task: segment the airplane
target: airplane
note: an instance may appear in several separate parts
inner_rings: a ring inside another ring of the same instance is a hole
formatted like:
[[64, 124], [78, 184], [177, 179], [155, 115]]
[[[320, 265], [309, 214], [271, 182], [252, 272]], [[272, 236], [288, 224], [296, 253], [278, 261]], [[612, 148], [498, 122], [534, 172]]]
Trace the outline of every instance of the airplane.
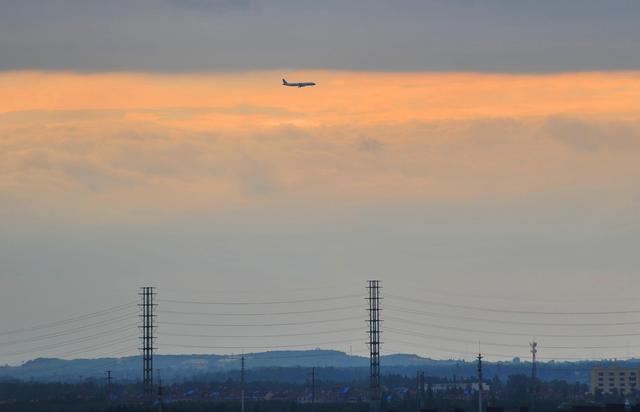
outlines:
[[317, 84], [313, 82], [309, 82], [291, 83], [287, 82], [286, 79], [283, 78], [282, 80], [282, 84], [283, 86], [294, 87], [302, 88], [303, 87], [315, 86]]

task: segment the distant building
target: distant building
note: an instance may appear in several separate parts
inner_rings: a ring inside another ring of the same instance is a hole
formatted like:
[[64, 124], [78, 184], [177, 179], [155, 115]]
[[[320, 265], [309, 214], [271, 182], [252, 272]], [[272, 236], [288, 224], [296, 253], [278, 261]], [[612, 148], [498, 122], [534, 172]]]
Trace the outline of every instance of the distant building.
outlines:
[[[455, 390], [466, 392], [477, 392], [480, 385], [476, 382], [452, 382], [450, 383], [439, 383], [431, 384], [431, 390], [434, 392], [445, 392]], [[490, 387], [487, 383], [483, 382], [482, 387], [484, 392], [490, 391]], [[425, 391], [429, 389], [429, 384], [425, 384]]]
[[591, 391], [594, 395], [597, 391], [603, 394], [621, 394], [623, 395], [632, 394], [638, 391], [638, 379], [640, 376], [640, 368], [623, 368], [619, 366], [613, 366], [611, 367], [596, 367], [592, 369], [591, 378]]

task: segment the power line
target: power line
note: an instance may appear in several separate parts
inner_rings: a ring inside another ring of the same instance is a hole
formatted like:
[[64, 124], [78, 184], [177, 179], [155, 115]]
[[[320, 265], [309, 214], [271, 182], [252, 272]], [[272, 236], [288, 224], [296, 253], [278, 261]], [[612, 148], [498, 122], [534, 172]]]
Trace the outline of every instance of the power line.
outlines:
[[112, 324], [124, 320], [128, 320], [138, 316], [135, 314], [127, 314], [127, 315], [115, 318], [105, 320], [91, 324], [77, 327], [47, 334], [12, 341], [0, 342], [0, 346], [5, 346], [22, 343], [26, 343], [44, 340], [77, 333], [78, 332], [97, 328], [98, 327]]
[[[422, 347], [426, 349], [436, 350], [448, 353], [469, 355], [468, 353], [454, 350], [450, 348], [445, 348], [422, 343], [411, 342], [400, 340], [394, 338], [393, 342], [405, 344], [411, 346]], [[575, 357], [541, 357], [537, 356], [538, 359], [549, 361], [590, 361], [601, 360], [601, 358]], [[510, 359], [515, 356], [499, 353], [485, 353], [485, 355]], [[618, 360], [625, 360], [636, 359], [632, 357], [617, 357]], [[461, 343], [478, 343], [477, 342], [462, 341]], [[524, 345], [516, 347], [524, 349]], [[482, 343], [485, 344], [484, 340]]]
[[120, 328], [88, 336], [83, 339], [76, 339], [63, 342], [58, 342], [54, 344], [47, 345], [14, 352], [10, 352], [0, 353], [0, 356], [10, 356], [23, 355], [29, 353], [37, 353], [43, 351], [47, 352], [53, 350], [71, 345], [75, 345], [79, 343], [89, 342], [105, 335], [111, 334], [115, 331], [123, 331], [132, 328], [130, 325], [125, 328]]
[[[395, 320], [401, 322], [439, 329], [448, 330], [495, 335], [516, 336], [524, 336], [531, 337], [532, 333], [511, 332], [493, 331], [489, 330], [466, 328], [438, 325], [399, 318], [391, 316], [387, 316], [387, 320]], [[564, 338], [586, 338], [609, 337], [623, 337], [640, 336], [640, 333], [614, 334], [578, 334], [574, 335], [564, 334], [538, 334], [534, 334], [539, 337]]]
[[[131, 350], [135, 350], [136, 349], [128, 348], [120, 348], [115, 350], [94, 355], [94, 358], [97, 359], [108, 357], [118, 354], [123, 354]], [[134, 337], [129, 340], [122, 341], [124, 342], [122, 343], [127, 343], [131, 341], [139, 339], [137, 338], [139, 337]], [[119, 358], [115, 358], [117, 359], [115, 362], [111, 363], [112, 364], [118, 363], [118, 361], [123, 358], [121, 357]], [[131, 354], [127, 357], [133, 357], [137, 355]]]
[[[421, 337], [438, 340], [468, 344], [475, 344], [477, 341], [454, 338], [428, 334], [387, 326], [385, 330], [390, 332], [408, 336]], [[537, 345], [544, 349], [576, 349], [574, 350], [583, 349], [624, 349], [632, 347], [640, 347], [640, 345], [622, 345], [600, 346], [557, 346]], [[487, 341], [482, 340], [483, 345], [517, 348], [522, 348], [526, 346], [525, 343], [521, 345]]]
[[[394, 339], [394, 343], [400, 343], [405, 345], [418, 347], [429, 350], [441, 351], [442, 352], [463, 355], [470, 355], [470, 353], [466, 352], [452, 350], [451, 348], [445, 348], [431, 345], [427, 345], [420, 343], [411, 342], [407, 341]], [[485, 351], [484, 355], [509, 359], [513, 359], [513, 355], [502, 354], [496, 353], [486, 353]]]
[[347, 306], [310, 310], [280, 312], [271, 312], [249, 313], [222, 313], [200, 312], [179, 311], [165, 310], [161, 310], [157, 313], [162, 314], [166, 313], [169, 314], [201, 315], [210, 316], [263, 316], [286, 315], [293, 315], [313, 313], [324, 312], [329, 312], [353, 309], [360, 309], [361, 305], [351, 305]]
[[63, 324], [71, 323], [82, 320], [100, 316], [110, 313], [116, 312], [125, 309], [125, 308], [133, 306], [135, 302], [131, 302], [124, 304], [105, 309], [99, 311], [62, 320], [45, 323], [24, 328], [7, 331], [0, 332], [0, 335], [5, 335], [18, 333], [30, 331], [40, 329], [48, 328], [56, 326]]
[[346, 340], [341, 340], [320, 342], [312, 343], [298, 344], [280, 345], [258, 346], [218, 346], [196, 345], [165, 343], [162, 344], [163, 346], [191, 348], [210, 349], [277, 349], [282, 348], [305, 347], [311, 347], [309, 346], [317, 347], [321, 345], [338, 344], [342, 343], [359, 342], [361, 339], [348, 339]]
[[543, 322], [521, 321], [514, 321], [498, 319], [492, 319], [445, 314], [401, 307], [393, 305], [385, 305], [385, 309], [394, 312], [398, 312], [410, 314], [423, 315], [431, 317], [460, 320], [489, 322], [498, 324], [521, 325], [544, 326], [552, 326], [565, 327], [569, 326], [582, 327], [622, 326], [640, 325], [640, 321], [618, 322], [588, 323], [557, 323]]
[[112, 346], [119, 343], [131, 342], [136, 341], [138, 337], [134, 335], [120, 337], [113, 340], [102, 342], [102, 343], [78, 349], [57, 354], [56, 356], [61, 357], [65, 357], [94, 351], [94, 350]]
[[502, 309], [465, 305], [440, 302], [413, 298], [404, 296], [392, 295], [386, 295], [389, 297], [418, 303], [442, 306], [470, 310], [491, 312], [504, 313], [535, 315], [608, 315], [631, 314], [636, 314], [640, 313], [640, 310], [608, 311], [586, 312], [562, 312], [540, 311], [532, 311], [516, 310]]
[[361, 317], [345, 317], [343, 318], [330, 319], [322, 320], [316, 320], [297, 322], [274, 323], [246, 324], [221, 324], [199, 323], [174, 322], [166, 321], [162, 322], [162, 324], [174, 325], [187, 326], [200, 326], [223, 327], [268, 327], [281, 326], [302, 325], [324, 323], [337, 322], [341, 321], [361, 319]]
[[[96, 359], [98, 359], [111, 356], [115, 354], [122, 354], [136, 349], [127, 344], [127, 347], [100, 353], [93, 356]], [[139, 338], [136, 336], [132, 336], [126, 339], [111, 342], [107, 345], [110, 346], [117, 345], [123, 343], [135, 342]], [[84, 353], [93, 351], [99, 348], [95, 345], [88, 350], [69, 352], [64, 356], [69, 356]], [[106, 366], [111, 364], [115, 364], [118, 362], [117, 360], [109, 364], [103, 365]], [[76, 358], [69, 361], [79, 360]], [[132, 357], [135, 355], [130, 355], [128, 356]], [[106, 345], [100, 345], [103, 346], [108, 346]]]
[[184, 300], [164, 299], [158, 301], [160, 302], [176, 303], [185, 304], [210, 305], [270, 305], [285, 304], [304, 303], [324, 301], [330, 301], [361, 297], [358, 295], [342, 295], [344, 296], [339, 296], [319, 298], [314, 298], [295, 300], [269, 301], [249, 301], [241, 302], [217, 301], [213, 302], [209, 301], [196, 301]]
[[101, 332], [96, 334], [90, 335], [83, 337], [47, 345], [28, 349], [28, 350], [21, 351], [8, 353], [0, 353], [0, 356], [12, 356], [42, 351], [46, 351], [57, 348], [93, 340], [98, 337], [99, 337], [119, 331], [123, 331], [129, 329], [133, 329], [136, 325], [125, 325], [125, 326], [114, 329]]
[[324, 331], [303, 333], [281, 334], [259, 335], [213, 335], [193, 334], [175, 333], [171, 333], [163, 332], [162, 335], [183, 337], [210, 338], [276, 338], [285, 337], [308, 336], [324, 334], [329, 334], [351, 332], [358, 330], [359, 329], [350, 328], [344, 329]]
[[538, 345], [545, 349], [580, 349], [587, 350], [592, 349], [590, 350], [601, 349], [619, 349], [636, 348], [640, 347], [640, 345], [615, 345], [593, 346], [556, 346]]
[[[496, 300], [512, 302], [520, 302], [525, 301], [542, 304], [557, 303], [568, 303], [583, 302], [586, 300], [593, 299], [593, 297], [566, 297], [555, 299], [534, 299], [523, 296], [497, 296], [470, 294], [440, 290], [435, 291], [431, 288], [427, 290], [420, 288], [412, 288], [412, 290], [423, 294], [435, 296], [449, 296], [457, 299], [488, 300]], [[637, 302], [637, 298], [622, 297], [614, 298], [610, 298], [598, 296], [597, 301], [614, 302]]]
[[[385, 330], [394, 333], [407, 336], [420, 337], [431, 339], [440, 340], [450, 342], [462, 343], [467, 344], [477, 344], [477, 341], [444, 337], [443, 336], [431, 335], [424, 334], [422, 333], [409, 331], [392, 327], [386, 327]], [[523, 348], [524, 345], [509, 344], [493, 342], [489, 342], [483, 341], [483, 345], [484, 344], [492, 346], [497, 346], [513, 348]]]

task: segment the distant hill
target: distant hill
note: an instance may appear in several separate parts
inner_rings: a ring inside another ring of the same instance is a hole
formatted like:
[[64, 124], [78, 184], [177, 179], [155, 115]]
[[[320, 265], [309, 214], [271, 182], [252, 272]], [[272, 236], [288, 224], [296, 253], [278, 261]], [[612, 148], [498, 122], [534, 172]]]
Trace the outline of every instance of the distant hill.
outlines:
[[[316, 366], [318, 379], [342, 381], [368, 378], [369, 359], [361, 356], [352, 356], [343, 352], [319, 349], [306, 351], [275, 351], [245, 354], [248, 380], [303, 381], [308, 378], [308, 368]], [[114, 378], [123, 381], [138, 381], [141, 375], [141, 356], [132, 356], [120, 358], [110, 358], [66, 360], [51, 358], [39, 358], [20, 365], [0, 367], [0, 380], [25, 380], [75, 382], [103, 378], [106, 370], [111, 370]], [[211, 355], [158, 355], [154, 357], [155, 367], [161, 370], [163, 379], [169, 380], [198, 379], [216, 380], [237, 379], [240, 365], [239, 356]], [[408, 354], [394, 354], [381, 357], [382, 373], [414, 376], [417, 370], [421, 370], [428, 376], [458, 379], [475, 375], [475, 362], [459, 360], [435, 360]], [[613, 360], [604, 362], [587, 361], [577, 362], [539, 362], [537, 375], [544, 380], [557, 379], [586, 383], [590, 382], [590, 369], [597, 364], [617, 363], [623, 366], [640, 366], [640, 360], [614, 362]], [[495, 376], [503, 378], [513, 374], [530, 374], [531, 363], [515, 360], [506, 362], [485, 362], [485, 376], [490, 379]]]

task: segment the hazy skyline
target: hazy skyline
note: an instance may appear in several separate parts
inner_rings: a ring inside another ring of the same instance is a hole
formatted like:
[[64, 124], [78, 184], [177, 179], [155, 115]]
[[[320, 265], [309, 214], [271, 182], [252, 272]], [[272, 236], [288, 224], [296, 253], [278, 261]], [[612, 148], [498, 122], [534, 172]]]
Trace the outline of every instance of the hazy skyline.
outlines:
[[[388, 295], [488, 307], [532, 311], [626, 311], [639, 309], [633, 302], [639, 283], [640, 208], [640, 59], [637, 2], [508, 1], [422, 2], [405, 1], [337, 3], [240, 1], [0, 2], [0, 124], [0, 332], [62, 319], [137, 300], [138, 286], [157, 286], [160, 298], [202, 301], [299, 298], [354, 295], [339, 305], [358, 306], [334, 317], [351, 317], [332, 327], [353, 330], [343, 336], [355, 343], [327, 344], [323, 348], [364, 350], [364, 280], [380, 278]], [[640, 345], [633, 326], [575, 327], [482, 324], [487, 330], [522, 332], [520, 337], [402, 325], [389, 320], [384, 325], [471, 342], [498, 342], [515, 347], [485, 346], [487, 352], [525, 357], [529, 340], [540, 338], [540, 357], [629, 357]], [[526, 322], [640, 322], [637, 313], [580, 317], [478, 313], [390, 298], [388, 304], [451, 315]], [[413, 337], [423, 348], [401, 342], [388, 332], [384, 352], [413, 352], [436, 359], [475, 352], [474, 344]], [[182, 331], [160, 320], [160, 353], [208, 352], [231, 353], [233, 349], [201, 350], [161, 346], [180, 339], [161, 335]], [[0, 341], [0, 362], [17, 362], [40, 354], [21, 344], [18, 356], [9, 336]], [[330, 336], [262, 339], [255, 346], [342, 340]], [[243, 339], [202, 339], [193, 345], [247, 346]], [[412, 314], [415, 321], [478, 329], [476, 322], [431, 320]], [[291, 81], [315, 81], [319, 86], [300, 90], [280, 86], [282, 76]], [[159, 310], [215, 312], [217, 308], [183, 308], [165, 302]], [[331, 312], [285, 318], [293, 321], [332, 319]], [[544, 346], [618, 346], [614, 349], [549, 349]], [[244, 329], [241, 334], [270, 334], [270, 327]], [[208, 334], [234, 335], [236, 328], [213, 328]], [[291, 306], [289, 310], [330, 307], [330, 303]], [[276, 333], [304, 333], [310, 329], [302, 324]], [[589, 339], [546, 336], [571, 333], [592, 335]]]

